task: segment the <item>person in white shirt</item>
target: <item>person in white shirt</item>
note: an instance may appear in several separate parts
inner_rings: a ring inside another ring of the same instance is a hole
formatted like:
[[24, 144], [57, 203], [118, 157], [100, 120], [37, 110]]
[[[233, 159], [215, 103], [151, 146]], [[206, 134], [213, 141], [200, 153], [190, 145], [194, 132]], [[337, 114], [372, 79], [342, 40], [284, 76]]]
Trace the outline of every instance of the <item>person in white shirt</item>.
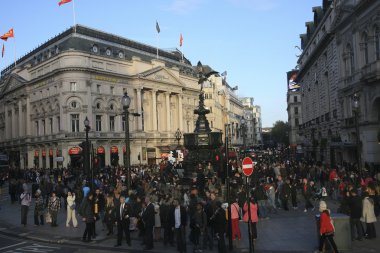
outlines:
[[25, 226], [27, 225], [27, 220], [28, 210], [31, 203], [31, 195], [28, 190], [28, 187], [24, 182], [23, 187], [24, 192], [20, 195], [21, 209], [21, 224]]
[[72, 221], [73, 227], [76, 228], [78, 227], [78, 223], [76, 218], [76, 214], [75, 207], [76, 209], [75, 197], [75, 193], [70, 191], [68, 191], [67, 195], [67, 212], [66, 227], [70, 227], [70, 221]]

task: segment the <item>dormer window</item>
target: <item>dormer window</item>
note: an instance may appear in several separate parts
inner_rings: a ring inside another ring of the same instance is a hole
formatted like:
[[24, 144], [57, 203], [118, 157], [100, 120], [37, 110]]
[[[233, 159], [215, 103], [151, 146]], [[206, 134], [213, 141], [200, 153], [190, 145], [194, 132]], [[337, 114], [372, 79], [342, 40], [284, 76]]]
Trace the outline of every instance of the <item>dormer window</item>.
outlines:
[[106, 54], [107, 56], [111, 56], [111, 49], [107, 48], [106, 50]]
[[92, 52], [94, 53], [98, 53], [98, 46], [97, 45], [93, 45], [92, 48]]
[[78, 106], [76, 101], [72, 101], [74, 102], [71, 102], [71, 107], [75, 109], [76, 107], [77, 109], [77, 105]]

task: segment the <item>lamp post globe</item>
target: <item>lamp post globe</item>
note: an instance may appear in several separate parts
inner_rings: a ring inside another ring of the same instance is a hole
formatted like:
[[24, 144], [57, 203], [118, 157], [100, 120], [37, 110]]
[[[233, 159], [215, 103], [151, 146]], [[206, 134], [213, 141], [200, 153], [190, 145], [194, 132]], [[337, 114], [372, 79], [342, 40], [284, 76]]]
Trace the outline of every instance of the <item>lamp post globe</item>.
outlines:
[[127, 170], [127, 192], [129, 192], [131, 184], [130, 169], [130, 148], [129, 129], [129, 107], [131, 102], [131, 98], [128, 96], [127, 92], [125, 92], [121, 102], [123, 106], [124, 111], [125, 129], [125, 148], [126, 146], [125, 153], [125, 166]]

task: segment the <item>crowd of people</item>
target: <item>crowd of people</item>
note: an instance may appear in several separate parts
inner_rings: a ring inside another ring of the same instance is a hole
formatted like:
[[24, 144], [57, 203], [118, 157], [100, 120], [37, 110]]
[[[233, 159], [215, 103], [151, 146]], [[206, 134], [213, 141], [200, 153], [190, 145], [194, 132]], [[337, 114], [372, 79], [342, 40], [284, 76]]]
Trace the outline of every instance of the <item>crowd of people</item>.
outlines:
[[[380, 210], [379, 196], [380, 192], [379, 182], [380, 172], [376, 170], [355, 171], [351, 166], [347, 165], [330, 168], [321, 164], [309, 162], [298, 162], [264, 157], [258, 161], [247, 189], [243, 183], [241, 160], [231, 159], [229, 163], [231, 193], [228, 202], [225, 189], [225, 181], [220, 168], [211, 164], [198, 164], [193, 177], [186, 185], [174, 168], [179, 167], [166, 162], [154, 166], [143, 165], [131, 167], [129, 183], [127, 169], [122, 167], [107, 167], [96, 172], [93, 181], [74, 169], [56, 169], [50, 170], [32, 169], [12, 172], [9, 178], [9, 192], [12, 203], [19, 201], [21, 205], [21, 224], [27, 225], [28, 207], [34, 210], [34, 225], [39, 226], [47, 222], [53, 227], [58, 226], [57, 217], [62, 206], [67, 212], [66, 227], [78, 228], [79, 220], [86, 224], [82, 240], [89, 243], [95, 239], [100, 227], [106, 231], [106, 236], [115, 236], [117, 248], [125, 240], [128, 246], [132, 246], [131, 233], [139, 233], [146, 250], [153, 249], [154, 243], [161, 242], [165, 245], [176, 246], [179, 252], [186, 252], [188, 238], [195, 253], [204, 250], [213, 250], [216, 244], [219, 252], [226, 252], [225, 238], [230, 236], [234, 240], [240, 240], [242, 235], [239, 225], [240, 220], [251, 223], [252, 244], [258, 239], [257, 223], [262, 219], [267, 219], [281, 209], [286, 212], [302, 207], [304, 212], [312, 211], [317, 204], [321, 213], [321, 234], [319, 251], [322, 251], [326, 241], [330, 242], [336, 252], [339, 252], [333, 240], [333, 232], [325, 221], [330, 215], [325, 200], [330, 199], [340, 202], [339, 212], [350, 215], [353, 240], [376, 239], [375, 222]], [[228, 218], [232, 225], [231, 234], [227, 228]], [[32, 184], [32, 193], [28, 189], [28, 183]], [[32, 198], [36, 199], [32, 206]]]

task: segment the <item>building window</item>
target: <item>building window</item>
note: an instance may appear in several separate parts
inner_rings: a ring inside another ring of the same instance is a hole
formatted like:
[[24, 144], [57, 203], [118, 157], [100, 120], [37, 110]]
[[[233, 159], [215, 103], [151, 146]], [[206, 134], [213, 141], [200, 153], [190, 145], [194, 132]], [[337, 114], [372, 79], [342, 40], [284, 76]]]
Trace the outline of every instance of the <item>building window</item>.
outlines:
[[298, 96], [294, 96], [294, 103], [297, 103], [298, 101]]
[[57, 116], [57, 131], [60, 132], [61, 130], [60, 117], [61, 116]]
[[374, 30], [375, 36], [375, 46], [376, 60], [380, 60], [380, 31], [379, 27], [376, 26]]
[[213, 128], [213, 121], [211, 121], [211, 128]]
[[114, 87], [112, 85], [110, 88], [110, 94], [113, 95], [114, 93]]
[[294, 111], [295, 115], [298, 115], [298, 107], [294, 107]]
[[74, 101], [72, 102], [71, 103], [71, 107], [73, 108], [77, 108], [77, 103], [78, 102]]
[[53, 132], [53, 118], [50, 118], [49, 120], [50, 130], [50, 134], [54, 133]]
[[363, 33], [362, 40], [362, 46], [361, 44], [363, 51], [364, 63], [367, 64], [369, 63], [369, 59], [368, 44], [368, 35], [365, 33]]
[[43, 135], [46, 135], [46, 127], [45, 120], [42, 120], [42, 129]]
[[71, 114], [71, 126], [72, 132], [79, 132], [79, 114]]
[[40, 122], [36, 121], [35, 122], [36, 136], [39, 136], [39, 123]]
[[297, 118], [295, 118], [295, 126], [299, 126], [299, 119]]
[[347, 44], [344, 56], [344, 60], [345, 72], [346, 76], [351, 76], [354, 72], [354, 53], [350, 44]]
[[100, 109], [101, 107], [100, 103], [97, 103], [96, 106], [97, 109]]
[[100, 131], [98, 132], [102, 131], [102, 123], [101, 125], [102, 121], [102, 116], [100, 115], [96, 115], [96, 131]]
[[101, 91], [101, 85], [98, 84], [97, 87], [96, 91], [98, 92], [96, 93], [100, 93]]
[[110, 120], [109, 123], [109, 128], [111, 132], [114, 132], [115, 130], [115, 116], [110, 116], [109, 119]]
[[70, 82], [70, 91], [77, 91], [77, 83], [75, 82]]

